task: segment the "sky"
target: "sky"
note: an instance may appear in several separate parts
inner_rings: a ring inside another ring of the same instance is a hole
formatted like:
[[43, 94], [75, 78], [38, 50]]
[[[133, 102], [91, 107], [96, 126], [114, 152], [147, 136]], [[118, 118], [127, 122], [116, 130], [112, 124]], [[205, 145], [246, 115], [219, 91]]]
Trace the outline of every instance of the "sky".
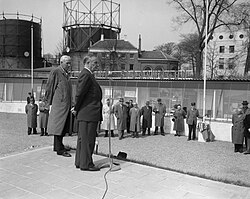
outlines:
[[[121, 30], [120, 39], [126, 39], [132, 43], [136, 47], [138, 47], [138, 42], [139, 34], [141, 34], [142, 42], [142, 50], [152, 50], [157, 46], [169, 42], [178, 42], [180, 39], [180, 34], [191, 32], [187, 27], [185, 29], [180, 27], [176, 30], [176, 25], [172, 21], [173, 18], [177, 16], [176, 10], [167, 3], [167, 0], [112, 0], [115, 2], [120, 4], [121, 13]], [[62, 41], [63, 35], [62, 25], [63, 23], [63, 3], [66, 0], [0, 0], [0, 12], [11, 13], [16, 13], [32, 15], [32, 14], [37, 17], [42, 18], [42, 42], [43, 54], [50, 53], [54, 54], [56, 51], [56, 46]], [[83, 2], [89, 2], [89, 0], [80, 0]], [[92, 0], [95, 2], [99, 2], [101, 0]]]

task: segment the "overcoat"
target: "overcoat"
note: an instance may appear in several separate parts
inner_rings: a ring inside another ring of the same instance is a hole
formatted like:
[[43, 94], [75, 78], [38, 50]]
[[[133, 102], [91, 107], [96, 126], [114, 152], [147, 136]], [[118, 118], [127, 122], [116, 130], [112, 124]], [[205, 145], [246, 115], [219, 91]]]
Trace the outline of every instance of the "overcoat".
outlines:
[[52, 105], [50, 115], [48, 122], [48, 132], [53, 135], [62, 135], [64, 127], [66, 123], [67, 118], [70, 112], [71, 106], [71, 96], [72, 88], [70, 78], [69, 78], [67, 73], [65, 72], [61, 66], [60, 66], [51, 71], [51, 72], [49, 76], [47, 85], [46, 86], [45, 101], [50, 105]]
[[117, 130], [121, 131], [122, 130], [126, 130], [127, 128], [127, 119], [128, 115], [127, 106], [123, 104], [122, 105], [120, 104], [116, 104], [114, 107], [114, 113], [117, 119]]
[[142, 128], [151, 128], [152, 126], [152, 107], [150, 106], [146, 107], [148, 106], [145, 106], [141, 108], [142, 124]]
[[250, 132], [248, 130], [250, 127], [250, 113], [246, 115], [245, 114], [244, 123], [244, 127], [245, 131], [244, 129], [244, 135], [248, 138], [250, 138]]
[[181, 109], [181, 110], [176, 109], [174, 113], [173, 114], [173, 115], [175, 119], [174, 126], [173, 130], [176, 130], [178, 132], [183, 132], [184, 130], [184, 117], [186, 116], [186, 112], [185, 111]]
[[164, 117], [166, 113], [166, 106], [164, 104], [160, 103], [161, 104], [156, 104], [153, 109], [153, 110], [155, 113], [155, 126], [158, 126], [163, 127], [164, 125]]
[[130, 116], [130, 131], [135, 132], [136, 129], [138, 133], [139, 131], [140, 133], [140, 110], [137, 106], [137, 109], [136, 107], [132, 107], [130, 110], [129, 114]]
[[39, 103], [39, 127], [42, 128], [47, 128], [48, 121], [49, 115], [49, 107], [50, 109], [49, 104], [48, 106], [45, 102], [41, 101]]
[[240, 113], [236, 113], [232, 115], [232, 124], [233, 122], [232, 131], [232, 143], [235, 144], [243, 144], [244, 138], [244, 118], [245, 118], [244, 114]]
[[110, 111], [110, 106], [112, 105], [108, 106], [107, 104], [104, 105], [103, 106], [102, 112], [103, 116], [103, 121], [101, 125], [101, 128], [105, 130], [109, 130], [109, 123], [110, 125], [110, 130], [114, 130], [115, 128], [114, 110], [113, 106]]
[[27, 104], [25, 107], [25, 111], [27, 115], [27, 126], [31, 128], [36, 128], [37, 126], [37, 116], [38, 108], [37, 104]]
[[197, 117], [199, 117], [199, 113], [198, 109], [194, 108], [194, 109], [189, 108], [191, 109], [188, 109], [187, 114], [186, 123], [189, 125], [197, 125]]

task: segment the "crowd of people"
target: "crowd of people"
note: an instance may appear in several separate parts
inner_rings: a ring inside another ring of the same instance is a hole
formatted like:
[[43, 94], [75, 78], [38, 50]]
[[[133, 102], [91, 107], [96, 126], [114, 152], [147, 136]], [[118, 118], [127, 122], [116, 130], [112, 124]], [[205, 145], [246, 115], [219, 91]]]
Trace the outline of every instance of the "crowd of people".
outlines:
[[[242, 107], [240, 107], [240, 106], [234, 109], [234, 113], [232, 116], [232, 124], [233, 122], [232, 131], [232, 142], [234, 145], [234, 152], [238, 153], [237, 152], [246, 154], [250, 154], [250, 110], [248, 107], [248, 103], [247, 101], [243, 101], [242, 103]], [[245, 147], [246, 149], [244, 153], [244, 141], [245, 143]]]
[[[164, 126], [164, 119], [166, 112], [166, 106], [159, 97], [156, 104], [150, 106], [150, 101], [146, 101], [144, 106], [139, 108], [137, 103], [132, 100], [124, 103], [124, 98], [120, 98], [118, 102], [113, 105], [113, 99], [108, 98], [103, 106], [102, 101], [102, 90], [95, 78], [93, 73], [98, 67], [98, 60], [94, 55], [90, 54], [83, 59], [83, 69], [78, 77], [76, 89], [75, 102], [72, 107], [72, 86], [69, 74], [71, 66], [71, 58], [64, 54], [60, 59], [60, 65], [51, 71], [49, 76], [45, 94], [43, 98], [39, 100], [39, 105], [36, 104], [34, 96], [30, 92], [27, 98], [27, 103], [25, 110], [27, 115], [28, 135], [32, 133], [37, 135], [37, 114], [39, 109], [39, 126], [41, 129], [41, 136], [45, 136], [49, 134], [54, 136], [53, 150], [59, 155], [66, 157], [71, 157], [70, 150], [64, 146], [63, 141], [64, 136], [69, 132], [73, 116], [77, 132], [77, 143], [75, 159], [75, 166], [81, 170], [94, 171], [101, 170], [94, 165], [92, 157], [94, 151], [98, 126], [105, 131], [104, 137], [115, 137], [115, 128], [118, 129], [118, 136], [120, 140], [125, 138], [124, 133], [130, 134], [132, 138], [137, 138], [140, 136], [151, 136], [152, 120], [153, 112], [155, 116], [155, 128], [152, 135], [160, 134], [165, 137]], [[242, 102], [243, 108], [235, 110], [232, 119], [233, 124], [232, 131], [232, 140], [235, 146], [235, 152], [243, 152], [243, 141], [245, 138], [245, 144], [247, 149], [244, 154], [250, 154], [250, 111], [247, 100]], [[172, 122], [175, 135], [180, 137], [185, 128], [185, 119], [189, 129], [188, 136], [188, 141], [197, 139], [196, 128], [197, 130], [197, 120], [200, 116], [197, 108], [195, 102], [192, 102], [190, 108], [182, 108], [181, 104], [176, 104], [174, 107]], [[115, 117], [117, 122], [115, 127]]]

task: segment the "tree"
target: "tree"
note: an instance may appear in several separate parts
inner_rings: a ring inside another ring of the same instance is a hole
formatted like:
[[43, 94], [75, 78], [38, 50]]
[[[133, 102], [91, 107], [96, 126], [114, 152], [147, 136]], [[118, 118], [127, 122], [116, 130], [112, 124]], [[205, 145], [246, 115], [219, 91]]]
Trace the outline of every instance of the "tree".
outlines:
[[203, 50], [205, 47], [205, 40], [206, 18], [206, 1], [208, 1], [208, 25], [207, 29], [208, 35], [208, 42], [210, 41], [215, 30], [223, 26], [238, 25], [242, 23], [242, 19], [234, 20], [231, 19], [230, 15], [231, 9], [232, 11], [234, 5], [238, 0], [168, 0], [175, 5], [177, 10], [181, 13], [175, 20], [179, 25], [182, 25], [190, 22], [194, 24], [196, 31], [198, 35], [198, 41], [199, 51], [196, 60], [197, 63], [196, 68], [196, 76], [200, 76], [202, 71], [202, 58]]
[[191, 34], [182, 34], [181, 36], [182, 38], [179, 44], [178, 45], [181, 52], [182, 58], [182, 63], [191, 63], [194, 75], [196, 74], [197, 64], [197, 58], [199, 55], [198, 37], [198, 34], [194, 33], [189, 33]]
[[162, 52], [171, 56], [177, 59], [178, 61], [179, 59], [179, 62], [180, 66], [183, 62], [182, 54], [178, 44], [173, 42], [168, 42], [170, 43], [166, 43], [155, 47], [156, 50], [162, 51]]
[[247, 56], [245, 64], [244, 72], [245, 76], [250, 70], [250, 4], [249, 2], [245, 2], [235, 6], [235, 7], [232, 13], [231, 14], [233, 19], [234, 17], [235, 21], [243, 20], [242, 21], [242, 22], [238, 29], [244, 29], [247, 34], [248, 39], [246, 43], [245, 42], [245, 47], [247, 52]]

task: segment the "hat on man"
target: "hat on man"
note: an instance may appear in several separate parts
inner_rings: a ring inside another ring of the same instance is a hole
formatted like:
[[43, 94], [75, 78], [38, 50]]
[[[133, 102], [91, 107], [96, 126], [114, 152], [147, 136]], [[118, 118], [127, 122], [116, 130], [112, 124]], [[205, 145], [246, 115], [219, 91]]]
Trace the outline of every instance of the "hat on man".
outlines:
[[247, 101], [243, 101], [242, 104], [243, 105], [248, 105], [248, 102]]
[[157, 101], [160, 102], [161, 102], [161, 98], [158, 98]]
[[197, 103], [193, 102], [192, 101], [191, 106], [195, 106], [196, 104]]
[[125, 99], [121, 98], [120, 97], [119, 102], [124, 102], [124, 100]]

